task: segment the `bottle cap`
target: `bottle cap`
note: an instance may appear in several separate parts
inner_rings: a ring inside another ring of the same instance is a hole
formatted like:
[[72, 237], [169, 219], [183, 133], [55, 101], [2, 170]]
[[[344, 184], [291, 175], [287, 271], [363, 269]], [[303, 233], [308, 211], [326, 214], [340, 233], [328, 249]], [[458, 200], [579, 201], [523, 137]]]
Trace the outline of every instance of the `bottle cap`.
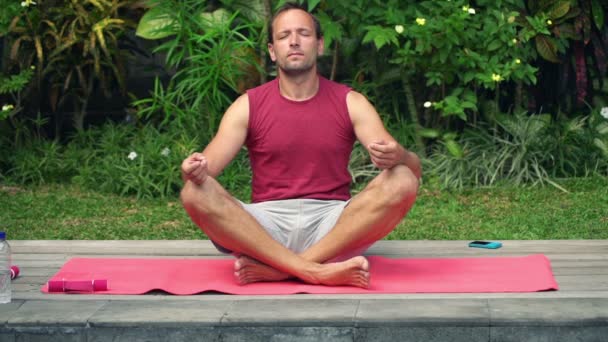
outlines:
[[0, 231], [0, 239], [4, 240], [5, 238], [6, 240], [6, 233], [4, 231]]
[[15, 265], [12, 265], [11, 268], [11, 279], [14, 279], [19, 275], [20, 271], [19, 267]]

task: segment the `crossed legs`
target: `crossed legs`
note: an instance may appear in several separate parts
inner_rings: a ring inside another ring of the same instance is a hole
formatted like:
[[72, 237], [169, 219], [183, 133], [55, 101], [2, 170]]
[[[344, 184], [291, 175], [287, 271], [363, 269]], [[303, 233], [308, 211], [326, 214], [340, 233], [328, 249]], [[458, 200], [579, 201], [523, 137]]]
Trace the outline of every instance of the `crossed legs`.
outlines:
[[182, 190], [181, 197], [184, 207], [194, 222], [214, 241], [240, 255], [235, 264], [235, 273], [240, 283], [280, 280], [290, 277], [295, 277], [312, 284], [339, 285], [351, 285], [366, 288], [369, 284], [369, 265], [365, 257], [359, 256], [340, 262], [327, 262], [346, 252], [371, 244], [387, 235], [405, 215], [414, 203], [418, 186], [418, 180], [407, 167], [399, 165], [391, 169], [382, 171], [364, 190], [353, 198], [343, 212], [335, 226], [326, 236], [301, 254], [296, 254], [274, 240], [259, 224], [231, 195], [226, 192], [216, 180], [210, 177], [200, 186], [188, 181]]

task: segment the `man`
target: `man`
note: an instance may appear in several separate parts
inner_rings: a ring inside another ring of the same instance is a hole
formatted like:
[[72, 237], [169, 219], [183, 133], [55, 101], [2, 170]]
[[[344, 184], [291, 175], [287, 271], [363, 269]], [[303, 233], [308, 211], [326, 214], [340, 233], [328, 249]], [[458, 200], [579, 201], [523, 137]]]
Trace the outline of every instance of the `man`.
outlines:
[[[376, 111], [364, 96], [343, 85], [332, 82], [317, 74], [317, 57], [323, 53], [324, 43], [318, 20], [298, 5], [288, 4], [278, 10], [270, 22], [268, 51], [278, 70], [278, 78], [241, 95], [226, 111], [216, 135], [202, 153], [194, 153], [184, 160], [181, 167], [185, 184], [181, 194], [182, 203], [192, 219], [221, 251], [236, 255], [234, 275], [240, 284], [263, 281], [276, 281], [294, 277], [311, 284], [369, 286], [369, 262], [361, 254], [366, 248], [392, 231], [409, 210], [415, 201], [421, 170], [419, 158], [401, 146], [385, 129]], [[253, 172], [251, 204], [245, 204], [232, 197], [215, 179], [238, 152], [244, 143], [248, 148]], [[349, 192], [350, 178], [347, 167], [355, 138], [368, 149], [372, 162], [383, 171], [362, 191], [351, 199]]]

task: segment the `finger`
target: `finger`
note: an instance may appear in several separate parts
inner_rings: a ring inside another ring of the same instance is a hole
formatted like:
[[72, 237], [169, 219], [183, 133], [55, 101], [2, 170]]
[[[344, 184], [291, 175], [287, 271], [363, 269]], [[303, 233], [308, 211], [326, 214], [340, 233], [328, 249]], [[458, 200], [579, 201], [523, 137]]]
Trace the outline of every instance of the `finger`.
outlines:
[[369, 152], [371, 157], [379, 159], [393, 159], [394, 155], [393, 153], [389, 153], [378, 151], [372, 150]]
[[381, 160], [376, 158], [372, 158], [372, 162], [377, 168], [381, 168], [382, 169], [385, 163]]
[[396, 164], [394, 160], [395, 159], [385, 158], [387, 159], [372, 158], [372, 161], [375, 166], [381, 169], [385, 169], [390, 168]]
[[373, 151], [384, 152], [388, 152], [390, 151], [390, 147], [387, 145], [377, 144], [373, 143], [369, 145], [369, 149]]
[[387, 153], [388, 152], [392, 152], [396, 151], [398, 145], [394, 142], [388, 142], [390, 143], [377, 144], [373, 143], [368, 147], [373, 150]]
[[182, 173], [187, 176], [188, 175], [192, 173], [197, 167], [198, 166], [197, 164], [199, 163], [192, 163], [189, 161], [185, 161], [182, 165], [181, 170], [182, 168]]
[[205, 156], [200, 153], [195, 153], [190, 156], [190, 160], [193, 162], [201, 162], [206, 160]]
[[207, 172], [207, 164], [205, 160], [204, 160], [200, 162], [199, 162], [197, 166], [193, 169], [191, 170], [190, 175], [193, 177], [198, 177], [203, 174], [206, 174]]

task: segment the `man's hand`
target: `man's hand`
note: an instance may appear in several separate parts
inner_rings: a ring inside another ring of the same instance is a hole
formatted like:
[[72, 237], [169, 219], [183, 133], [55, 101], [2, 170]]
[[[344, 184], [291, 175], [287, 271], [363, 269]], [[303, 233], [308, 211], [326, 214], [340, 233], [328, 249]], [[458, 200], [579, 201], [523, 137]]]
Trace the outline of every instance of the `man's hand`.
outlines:
[[398, 164], [403, 164], [403, 152], [404, 152], [399, 144], [395, 142], [387, 142], [383, 140], [377, 140], [368, 145], [368, 151], [369, 151], [372, 163], [377, 167], [381, 169], [389, 169], [393, 167]]
[[189, 180], [198, 185], [200, 185], [205, 181], [208, 176], [208, 166], [206, 158], [204, 157], [202, 153], [194, 153], [183, 161], [181, 166], [182, 178], [185, 183], [188, 179]]

